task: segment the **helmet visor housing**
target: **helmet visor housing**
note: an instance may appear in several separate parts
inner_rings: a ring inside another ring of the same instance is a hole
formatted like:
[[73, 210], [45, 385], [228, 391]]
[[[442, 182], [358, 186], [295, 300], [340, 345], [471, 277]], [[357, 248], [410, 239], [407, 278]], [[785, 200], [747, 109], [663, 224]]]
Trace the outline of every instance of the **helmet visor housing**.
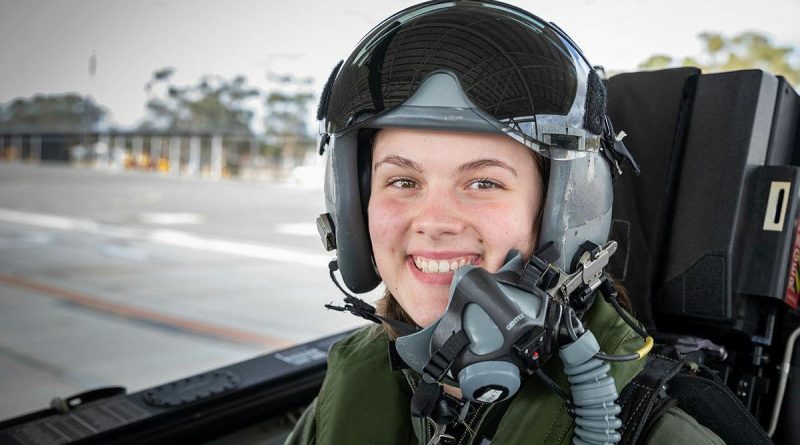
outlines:
[[546, 156], [561, 159], [580, 157], [582, 152], [599, 150], [604, 109], [593, 110], [591, 96], [587, 108], [587, 90], [593, 90], [596, 76], [577, 48], [562, 31], [527, 12], [502, 3], [461, 1], [426, 3], [401, 11], [373, 29], [359, 44], [342, 66], [332, 87], [325, 112], [325, 131], [330, 134], [343, 132], [351, 128], [368, 126], [370, 120], [385, 114], [406, 102], [433, 72], [445, 71], [455, 75], [470, 107], [470, 111], [481, 118], [495, 130], [506, 134]]

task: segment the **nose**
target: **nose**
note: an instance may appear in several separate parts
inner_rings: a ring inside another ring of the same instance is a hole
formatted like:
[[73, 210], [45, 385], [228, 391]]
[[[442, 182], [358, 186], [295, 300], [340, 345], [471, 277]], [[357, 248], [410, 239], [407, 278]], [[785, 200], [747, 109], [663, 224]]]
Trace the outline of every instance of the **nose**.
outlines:
[[435, 240], [440, 238], [459, 234], [463, 232], [467, 226], [465, 214], [461, 209], [458, 202], [452, 194], [440, 189], [438, 190], [428, 190], [423, 199], [416, 215], [412, 226], [415, 233], [422, 235]]

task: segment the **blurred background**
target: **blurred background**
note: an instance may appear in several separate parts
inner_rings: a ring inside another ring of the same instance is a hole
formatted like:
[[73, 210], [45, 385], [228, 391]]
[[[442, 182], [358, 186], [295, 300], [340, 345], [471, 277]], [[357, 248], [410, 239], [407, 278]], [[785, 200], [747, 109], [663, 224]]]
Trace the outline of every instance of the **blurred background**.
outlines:
[[[341, 299], [327, 275], [328, 254], [322, 248], [313, 221], [324, 209], [318, 127], [314, 117], [319, 93], [331, 70], [376, 23], [415, 1], [257, 1], [79, 0], [60, 2], [0, 0], [0, 419], [47, 406], [51, 398], [105, 385], [122, 385], [133, 391], [358, 326], [357, 318], [324, 310], [323, 304]], [[796, 88], [800, 83], [800, 2], [793, 0], [749, 2], [737, 0], [586, 0], [549, 2], [531, 0], [510, 2], [561, 26], [609, 76], [622, 72], [692, 65], [709, 72], [755, 68], [785, 76]]]

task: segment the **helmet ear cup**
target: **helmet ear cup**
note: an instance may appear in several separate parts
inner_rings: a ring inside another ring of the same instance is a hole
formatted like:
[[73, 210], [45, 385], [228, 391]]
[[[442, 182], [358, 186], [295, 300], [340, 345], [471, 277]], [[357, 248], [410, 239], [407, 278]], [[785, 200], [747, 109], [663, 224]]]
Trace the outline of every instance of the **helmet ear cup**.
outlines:
[[358, 166], [358, 174], [359, 188], [363, 215], [368, 235], [368, 208], [371, 190], [372, 154], [374, 142], [378, 129], [360, 129], [358, 137], [358, 156], [357, 160]]
[[540, 244], [552, 242], [559, 255], [555, 262], [564, 272], [573, 272], [571, 261], [586, 240], [595, 244], [602, 245], [607, 241], [611, 225], [611, 215], [613, 199], [613, 190], [611, 186], [611, 171], [607, 163], [600, 153], [592, 153], [580, 158], [567, 161], [552, 161], [550, 165], [549, 181], [539, 240]]
[[335, 229], [337, 250], [337, 261], [344, 282], [349, 289], [357, 294], [372, 291], [381, 281], [375, 270], [366, 219], [366, 212], [369, 196], [369, 187], [361, 187], [361, 172], [370, 168], [362, 168], [365, 162], [372, 162], [365, 156], [362, 162], [359, 152], [358, 130], [340, 135], [333, 139], [330, 150], [332, 164], [327, 174], [332, 175], [333, 189], [326, 198], [329, 212], [333, 215]]

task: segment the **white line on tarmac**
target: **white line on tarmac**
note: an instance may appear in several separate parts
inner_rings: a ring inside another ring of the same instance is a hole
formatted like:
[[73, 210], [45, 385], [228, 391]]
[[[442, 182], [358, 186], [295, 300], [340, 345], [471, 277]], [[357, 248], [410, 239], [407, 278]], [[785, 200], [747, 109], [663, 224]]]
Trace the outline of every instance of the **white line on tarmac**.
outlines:
[[86, 233], [125, 239], [148, 241], [158, 244], [227, 254], [246, 257], [312, 266], [325, 266], [331, 259], [328, 255], [306, 252], [294, 247], [271, 245], [240, 240], [217, 238], [182, 231], [163, 229], [144, 229], [119, 225], [98, 223], [89, 219], [20, 211], [0, 208], [0, 221], [52, 229]]
[[202, 214], [185, 212], [145, 212], [143, 213], [139, 213], [138, 218], [142, 223], [156, 225], [193, 225], [202, 223], [205, 219]]
[[276, 233], [299, 236], [315, 237], [319, 237], [316, 224], [303, 222], [301, 223], [282, 223], [274, 225], [274, 229]]

